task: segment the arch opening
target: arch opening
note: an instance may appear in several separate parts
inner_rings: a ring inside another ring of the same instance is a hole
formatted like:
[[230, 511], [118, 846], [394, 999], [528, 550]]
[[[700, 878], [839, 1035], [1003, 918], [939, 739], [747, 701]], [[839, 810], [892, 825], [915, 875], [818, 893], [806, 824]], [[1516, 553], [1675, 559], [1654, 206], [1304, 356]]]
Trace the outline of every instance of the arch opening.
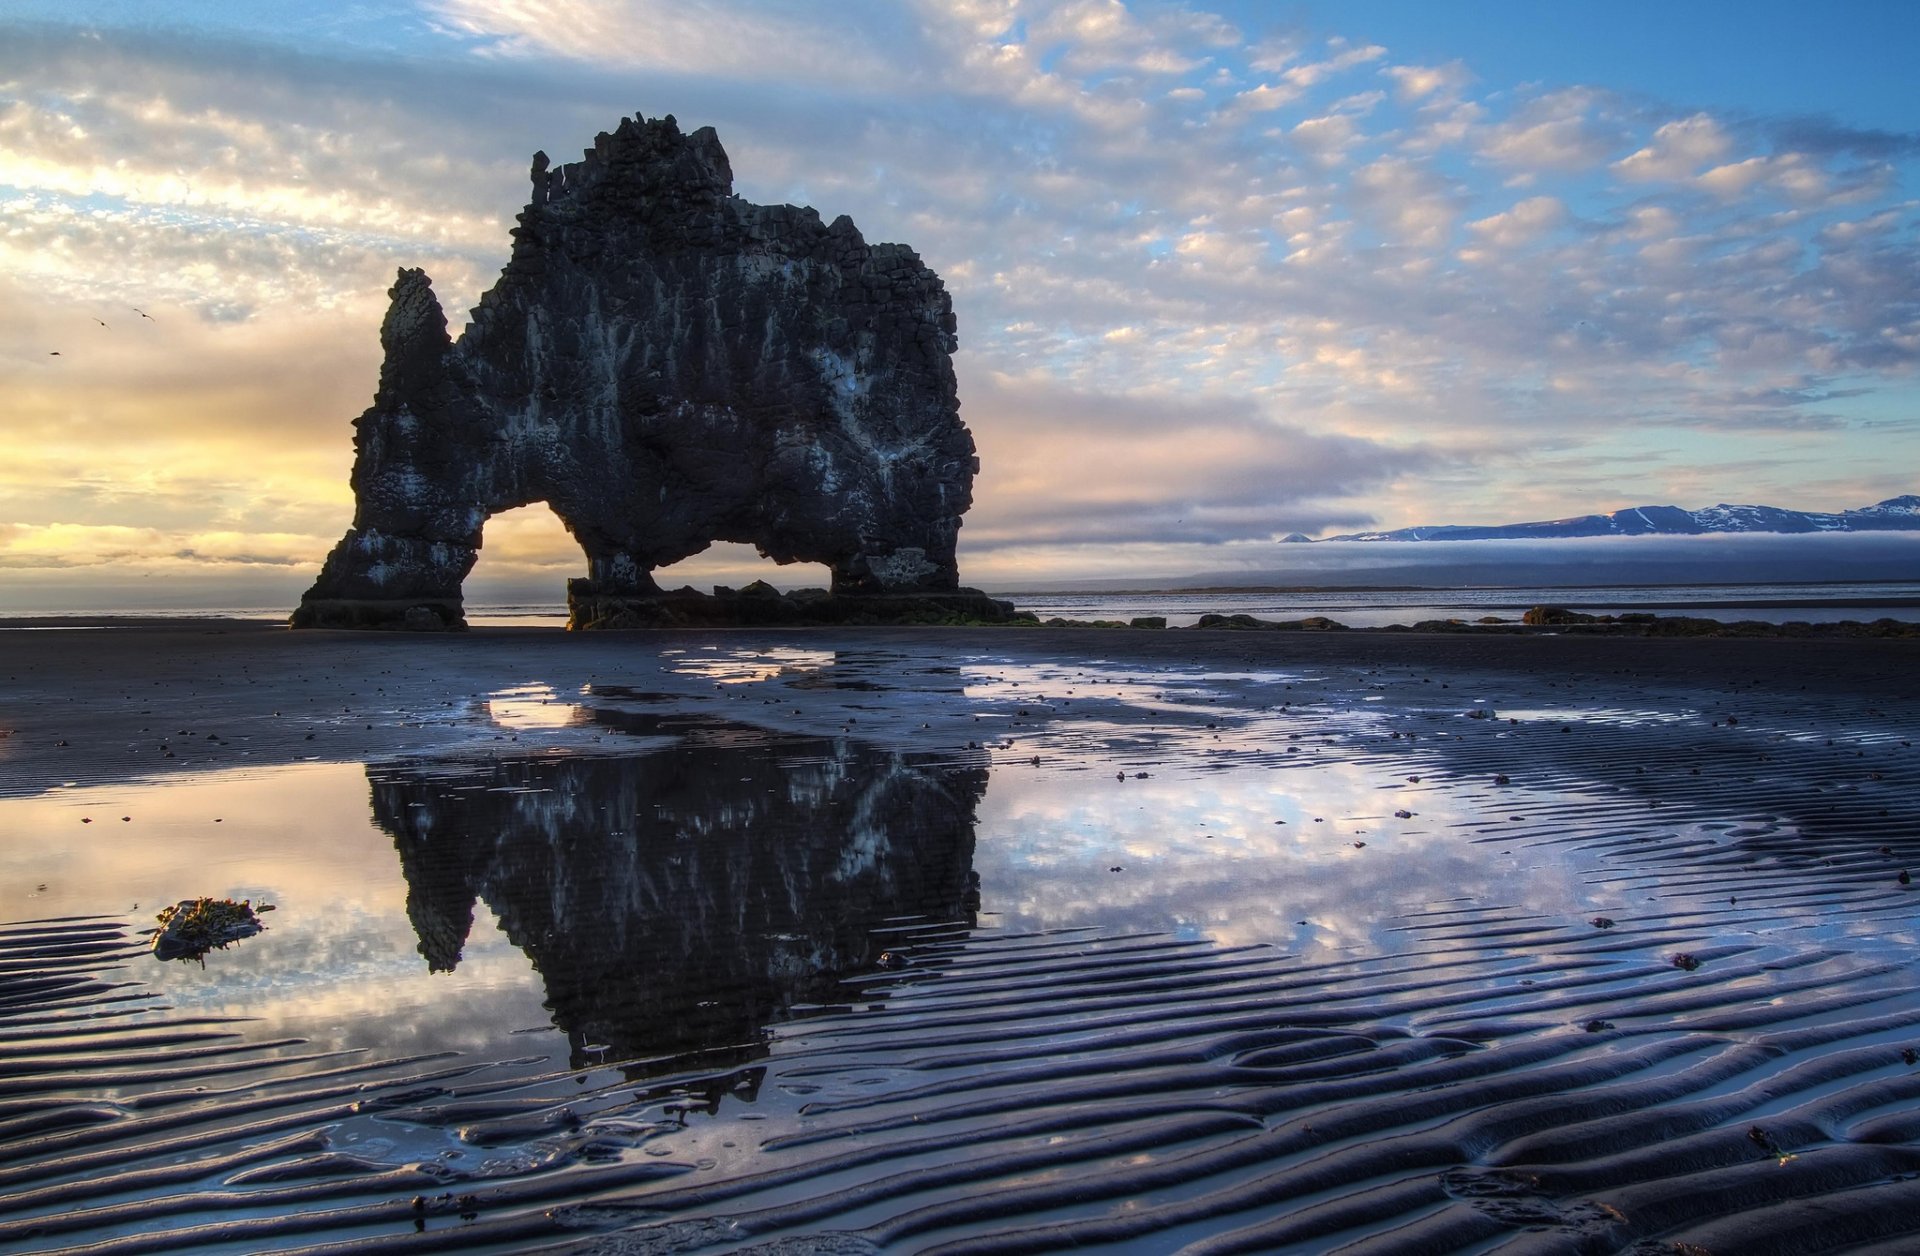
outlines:
[[567, 580], [585, 574], [586, 566], [582, 548], [547, 503], [537, 502], [489, 515], [483, 526], [477, 561], [461, 585], [467, 622], [476, 626], [564, 626], [567, 619]]
[[832, 567], [826, 563], [810, 562], [778, 563], [761, 555], [752, 544], [715, 540], [701, 551], [678, 562], [654, 569], [653, 578], [662, 590], [672, 590], [689, 585], [703, 593], [717, 586], [739, 589], [761, 580], [785, 593], [803, 589], [829, 589], [832, 584]]

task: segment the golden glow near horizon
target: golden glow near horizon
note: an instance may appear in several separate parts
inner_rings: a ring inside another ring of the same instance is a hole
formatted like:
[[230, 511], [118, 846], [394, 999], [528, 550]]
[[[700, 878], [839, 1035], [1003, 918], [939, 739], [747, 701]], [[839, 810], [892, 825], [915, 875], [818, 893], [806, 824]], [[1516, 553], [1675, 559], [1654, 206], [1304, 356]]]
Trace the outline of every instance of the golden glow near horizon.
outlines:
[[[1291, 27], [1238, 0], [1179, 10], [1107, 0], [974, 0], [811, 15], [744, 0], [691, 14], [647, 0], [523, 5], [480, 0], [393, 1], [329, 21], [312, 15], [159, 31], [141, 6], [93, 0], [84, 17], [27, 0], [0, 45], [0, 610], [156, 605], [291, 605], [350, 520], [351, 421], [372, 398], [386, 290], [398, 265], [426, 266], [455, 326], [504, 261], [532, 150], [565, 155], [635, 110], [720, 129], [743, 196], [851, 213], [869, 239], [907, 240], [947, 279], [961, 322], [958, 379], [984, 467], [960, 542], [964, 577], [988, 586], [1281, 568], [1304, 558], [1277, 538], [1436, 522], [1506, 522], [1665, 501], [1691, 507], [1732, 499], [1832, 511], [1911, 491], [1920, 452], [1913, 135], [1784, 108], [1775, 115], [1622, 89], [1482, 71], [1465, 21], [1456, 56], [1423, 59], [1352, 31], [1389, 29], [1365, 5], [1302, 13]], [[515, 596], [555, 599], [583, 561], [552, 517], [538, 508], [493, 521], [476, 579]], [[723, 545], [668, 574], [672, 582], [820, 581]]]

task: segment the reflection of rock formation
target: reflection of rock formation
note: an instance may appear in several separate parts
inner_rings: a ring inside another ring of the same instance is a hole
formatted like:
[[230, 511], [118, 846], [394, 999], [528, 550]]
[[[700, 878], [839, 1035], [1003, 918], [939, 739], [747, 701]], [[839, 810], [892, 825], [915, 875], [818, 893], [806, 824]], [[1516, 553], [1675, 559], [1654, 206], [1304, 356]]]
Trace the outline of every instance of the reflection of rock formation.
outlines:
[[[936, 609], [958, 588], [955, 541], [978, 462], [955, 395], [955, 318], [941, 280], [905, 245], [867, 243], [846, 216], [826, 225], [812, 208], [754, 205], [733, 195], [730, 162], [711, 128], [684, 135], [672, 118], [623, 122], [575, 163], [553, 168], [536, 153], [531, 201], [520, 215], [510, 262], [456, 340], [424, 271], [400, 271], [381, 333], [385, 359], [374, 404], [356, 422], [355, 519], [293, 617], [296, 627], [442, 627], [462, 624], [461, 583], [476, 561], [484, 520], [505, 509], [546, 501], [585, 550], [590, 577], [569, 590], [579, 623], [617, 622], [621, 605], [659, 592], [651, 572], [723, 540], [752, 543], [772, 559], [830, 564], [834, 594], [916, 594]], [[977, 595], [953, 606], [983, 614]]]
[[734, 746], [706, 744], [630, 758], [504, 761], [478, 776], [451, 777], [424, 767], [369, 769], [374, 818], [394, 838], [409, 887], [408, 910], [431, 968], [450, 971], [459, 961], [477, 897], [492, 906], [508, 939], [525, 951], [545, 980], [549, 1007], [583, 1063], [590, 1045], [611, 1048], [610, 1059], [755, 1043], [762, 1028], [792, 1002], [841, 998], [840, 974], [870, 965], [885, 945], [873, 932], [891, 917], [967, 918], [977, 904], [972, 871], [974, 810], [985, 789], [985, 769], [944, 767], [842, 741], [807, 739]]

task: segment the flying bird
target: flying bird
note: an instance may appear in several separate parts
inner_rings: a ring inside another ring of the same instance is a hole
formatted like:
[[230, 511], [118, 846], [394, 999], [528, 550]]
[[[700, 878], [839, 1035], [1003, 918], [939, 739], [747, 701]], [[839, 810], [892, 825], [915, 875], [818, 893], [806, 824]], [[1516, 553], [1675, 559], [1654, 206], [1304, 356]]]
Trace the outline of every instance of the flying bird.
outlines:
[[94, 321], [104, 328], [108, 328], [108, 324], [96, 317], [95, 316]]
[[133, 311], [141, 317], [150, 321], [155, 321], [152, 316], [139, 309], [136, 307], [128, 307], [133, 309]]
[[60, 351], [49, 351], [49, 356], [61, 356]]

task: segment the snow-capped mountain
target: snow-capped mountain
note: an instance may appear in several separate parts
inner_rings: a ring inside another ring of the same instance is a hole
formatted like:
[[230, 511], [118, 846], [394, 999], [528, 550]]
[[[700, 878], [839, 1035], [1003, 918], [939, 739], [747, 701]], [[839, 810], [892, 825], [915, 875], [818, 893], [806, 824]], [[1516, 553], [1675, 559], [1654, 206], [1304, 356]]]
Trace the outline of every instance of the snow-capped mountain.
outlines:
[[1402, 541], [1524, 539], [1649, 535], [1695, 535], [1711, 533], [1798, 533], [1920, 530], [1920, 495], [1909, 494], [1891, 498], [1871, 506], [1835, 513], [1805, 512], [1770, 506], [1722, 504], [1691, 511], [1668, 505], [1651, 505], [1555, 520], [1497, 525], [1435, 525], [1341, 535], [1325, 539], [1341, 541]]

